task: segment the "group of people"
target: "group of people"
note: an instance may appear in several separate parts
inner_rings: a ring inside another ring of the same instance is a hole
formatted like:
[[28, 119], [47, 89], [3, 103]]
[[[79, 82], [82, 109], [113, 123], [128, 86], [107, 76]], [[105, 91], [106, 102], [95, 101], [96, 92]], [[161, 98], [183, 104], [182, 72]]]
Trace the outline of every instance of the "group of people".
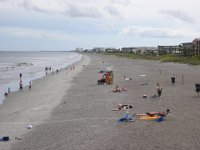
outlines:
[[[118, 120], [119, 122], [126, 121], [132, 121], [131, 117], [128, 117], [128, 120], [127, 117], [123, 117], [126, 116], [127, 116], [128, 113], [128, 116], [136, 116], [134, 115], [142, 116], [146, 116], [153, 117], [158, 116], [160, 118], [166, 117], [169, 112], [170, 114], [170, 109], [166, 109], [166, 111], [160, 112], [155, 111], [151, 112], [147, 112], [143, 114], [137, 114], [129, 115], [128, 111], [126, 114], [127, 115], [125, 115], [121, 118]], [[129, 104], [121, 104], [119, 103], [117, 107], [117, 109], [112, 109], [112, 111], [115, 111], [128, 110], [133, 108], [133, 106]], [[156, 97], [160, 98], [162, 94], [162, 88], [159, 83], [155, 84], [157, 85], [156, 88], [156, 94], [152, 97], [154, 98], [158, 98]], [[113, 92], [119, 92], [126, 91], [128, 90], [124, 88], [120, 89], [118, 84], [117, 86], [116, 84], [116, 86], [113, 90]], [[126, 79], [125, 75], [123, 79]]]
[[[22, 73], [19, 74], [20, 79], [19, 84], [19, 89], [22, 90], [23, 90], [23, 86]], [[8, 92], [6, 92], [5, 91], [4, 96], [8, 96], [10, 93], [11, 91], [9, 86], [8, 88]], [[31, 80], [29, 83], [29, 90], [31, 90], [32, 84]]]
[[[24, 86], [23, 87], [22, 73], [20, 73], [19, 76], [20, 80], [19, 78], [19, 87], [20, 91], [22, 91]], [[50, 71], [53, 75], [54, 72], [52, 68], [53, 67], [45, 67], [45, 71], [46, 75], [48, 75], [48, 71]], [[68, 75], [68, 70], [74, 70], [75, 68], [75, 66], [74, 65], [70, 65], [70, 66], [66, 68], [67, 73]], [[9, 95], [11, 91], [10, 87], [8, 87], [8, 91], [4, 93], [4, 96], [8, 96]], [[29, 86], [29, 90], [31, 90], [32, 86], [32, 82], [30, 80], [29, 84], [28, 88]], [[56, 73], [60, 72], [58, 71], [60, 70], [56, 69]]]

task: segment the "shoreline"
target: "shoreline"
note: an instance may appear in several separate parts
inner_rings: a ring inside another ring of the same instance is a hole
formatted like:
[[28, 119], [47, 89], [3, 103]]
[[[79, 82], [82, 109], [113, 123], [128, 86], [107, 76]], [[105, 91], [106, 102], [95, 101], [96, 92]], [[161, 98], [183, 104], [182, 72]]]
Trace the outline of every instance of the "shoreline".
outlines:
[[[72, 61], [69, 57], [69, 62], [67, 58], [64, 62], [62, 57], [61, 61], [65, 63], [61, 64], [57, 63], [59, 62], [58, 60], [56, 64], [51, 64], [50, 60], [49, 62], [50, 64], [52, 69], [51, 71], [49, 70], [45, 71], [45, 65], [43, 69], [42, 70], [41, 65], [39, 68], [37, 62], [35, 62], [35, 66], [32, 66], [34, 62], [34, 59], [32, 60], [33, 62], [31, 63], [27, 62], [30, 61], [25, 59], [25, 60], [21, 62], [12, 62], [13, 64], [13, 68], [18, 69], [20, 69], [16, 67], [22, 66], [18, 64], [23, 64], [21, 70], [22, 68], [23, 77], [22, 79], [23, 83], [23, 87], [29, 86], [29, 82], [31, 81], [32, 82], [40, 78], [46, 77], [46, 73], [48, 73], [48, 75], [53, 74], [52, 72], [55, 72], [56, 74], [56, 69], [61, 70], [62, 70], [71, 65], [75, 63], [81, 59], [82, 55], [78, 54], [79, 55], [75, 54], [75, 53], [72, 55], [71, 53], [71, 57], [72, 56], [77, 55], [77, 57], [73, 60]], [[9, 90], [11, 94], [12, 93], [18, 91], [19, 91], [19, 82], [21, 78], [17, 78], [18, 76], [19, 75], [15, 73], [18, 71], [12, 73], [16, 76], [12, 76], [8, 74], [10, 76], [10, 80], [2, 80], [2, 82], [0, 84], [0, 105], [2, 104], [5, 99], [6, 98], [5, 93], [9, 94]], [[24, 69], [27, 67], [25, 64], [31, 64], [28, 69]], [[25, 56], [28, 54], [28, 57], [31, 53], [26, 51]], [[44, 53], [46, 56], [46, 54], [44, 51], [42, 54], [43, 57]], [[7, 68], [11, 68], [10, 66], [6, 68], [9, 70], [11, 70]], [[26, 70], [30, 69], [29, 70], [29, 71]], [[38, 52], [37, 55], [39, 54]], [[7, 54], [6, 56], [8, 57]], [[6, 53], [8, 53], [7, 51]], [[48, 55], [48, 52], [47, 53]]]
[[27, 129], [28, 125], [32, 125], [34, 130], [34, 126], [38, 126], [50, 117], [51, 112], [54, 108], [60, 104], [62, 98], [71, 87], [71, 81], [76, 75], [82, 71], [83, 67], [82, 65], [85, 64], [87, 65], [90, 61], [88, 57], [83, 55], [81, 60], [74, 63], [75, 69], [70, 71], [69, 69], [67, 74], [66, 69], [58, 71], [58, 74], [50, 75], [34, 80], [34, 84], [33, 84], [30, 92], [28, 86], [24, 87], [22, 91], [16, 91], [9, 94], [4, 101], [2, 105], [0, 105], [0, 121], [1, 119], [0, 127], [1, 125], [0, 132], [0, 136], [9, 136], [11, 141], [0, 144], [0, 149], [3, 148], [10, 149], [11, 143], [16, 142], [15, 137], [22, 138], [24, 134], [31, 132], [32, 129]]

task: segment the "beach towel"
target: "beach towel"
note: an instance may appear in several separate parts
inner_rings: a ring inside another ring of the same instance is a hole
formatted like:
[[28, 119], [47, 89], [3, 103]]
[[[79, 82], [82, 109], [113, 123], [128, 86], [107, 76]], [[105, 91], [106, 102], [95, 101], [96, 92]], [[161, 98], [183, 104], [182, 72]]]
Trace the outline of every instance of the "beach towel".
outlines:
[[126, 113], [123, 117], [118, 120], [118, 122], [129, 122], [133, 121], [133, 120], [132, 116], [128, 113]]
[[164, 117], [165, 116], [161, 116], [154, 121], [159, 122], [161, 122], [165, 120]]

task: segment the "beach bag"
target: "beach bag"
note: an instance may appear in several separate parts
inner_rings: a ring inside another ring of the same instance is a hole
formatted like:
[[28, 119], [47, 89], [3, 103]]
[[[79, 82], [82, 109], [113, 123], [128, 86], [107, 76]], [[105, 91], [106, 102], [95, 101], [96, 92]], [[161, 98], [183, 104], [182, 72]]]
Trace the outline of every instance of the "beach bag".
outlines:
[[3, 136], [5, 137], [0, 137], [0, 141], [9, 141], [9, 136]]

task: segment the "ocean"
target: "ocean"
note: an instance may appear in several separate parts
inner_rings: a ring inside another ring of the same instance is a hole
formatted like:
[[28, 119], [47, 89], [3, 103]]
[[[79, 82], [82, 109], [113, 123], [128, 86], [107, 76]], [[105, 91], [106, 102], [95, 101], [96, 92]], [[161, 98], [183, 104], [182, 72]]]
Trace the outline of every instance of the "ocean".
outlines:
[[5, 92], [8, 92], [8, 88], [10, 88], [10, 91], [13, 92], [19, 90], [20, 73], [22, 74], [23, 84], [23, 86], [28, 86], [30, 81], [32, 82], [34, 80], [46, 76], [46, 72], [45, 70], [46, 66], [48, 68], [47, 73], [51, 73], [50, 72], [49, 68], [51, 67], [51, 71], [55, 71], [58, 69], [64, 68], [80, 60], [83, 57], [80, 54], [71, 52], [18, 52], [10, 52], [0, 51], [0, 104], [3, 104], [2, 103], [5, 98], [4, 96]]

